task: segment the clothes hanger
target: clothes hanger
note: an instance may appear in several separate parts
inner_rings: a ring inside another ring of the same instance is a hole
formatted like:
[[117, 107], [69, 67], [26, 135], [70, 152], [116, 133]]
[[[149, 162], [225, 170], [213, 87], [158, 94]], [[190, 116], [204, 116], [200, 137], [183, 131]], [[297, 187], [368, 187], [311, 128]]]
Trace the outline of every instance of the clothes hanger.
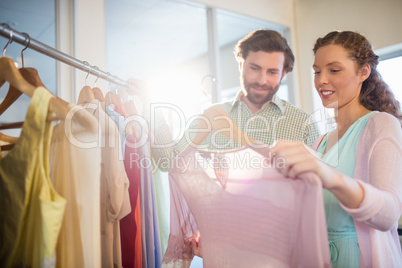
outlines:
[[[27, 45], [25, 47], [21, 52], [22, 68], [18, 69], [24, 79], [31, 84], [37, 87], [41, 86], [45, 87], [39, 77], [37, 70], [33, 68], [25, 68], [24, 63], [24, 58], [23, 53], [29, 45], [31, 40], [29, 35], [25, 33], [22, 33], [27, 37], [28, 41]], [[0, 105], [0, 115], [4, 113], [11, 105], [13, 103], [22, 95], [22, 92], [17, 88], [10, 84], [9, 89], [5, 98]], [[7, 47], [12, 41], [12, 29], [10, 32], [10, 40], [6, 45], [3, 50], [3, 57], [5, 56], [5, 52]], [[23, 122], [20, 122], [22, 127]]]
[[0, 141], [5, 142], [5, 144], [2, 144], [0, 147], [0, 151], [8, 151], [12, 149], [18, 140], [18, 137], [9, 136], [4, 134], [0, 132]]
[[[19, 69], [15, 66], [14, 61], [10, 58], [5, 56], [6, 45], [3, 51], [3, 57], [0, 58], [0, 88], [6, 81], [10, 83], [10, 87], [13, 91], [17, 90], [31, 97], [32, 97], [35, 89], [39, 86], [44, 86], [42, 82], [39, 77], [37, 70], [33, 68], [25, 68], [25, 67]], [[68, 111], [68, 103], [63, 100], [54, 95], [49, 104], [49, 110], [58, 115], [48, 117], [49, 121], [64, 119]], [[1, 129], [5, 129], [22, 127], [23, 122], [14, 122], [12, 123], [5, 123], [1, 124]], [[22, 63], [24, 67], [23, 57], [23, 51], [28, 47], [30, 42], [29, 40], [27, 46], [21, 51], [22, 59]], [[12, 31], [10, 31], [10, 39], [8, 44], [12, 42]], [[15, 100], [12, 102], [8, 101], [6, 110]], [[28, 34], [26, 35], [30, 41], [30, 38]]]
[[[23, 68], [24, 71], [20, 72], [15, 65], [13, 60], [5, 55], [6, 46], [3, 50], [3, 57], [0, 58], [0, 87], [7, 81], [11, 86], [17, 89], [21, 92], [31, 97], [32, 97], [37, 84], [43, 86], [43, 84], [40, 80], [38, 74], [36, 70], [32, 68]], [[47, 119], [51, 121], [55, 120], [64, 119], [69, 111], [68, 103], [53, 94], [54, 97], [50, 101], [48, 110], [56, 114], [56, 116], [52, 116]], [[12, 31], [10, 31], [10, 39], [8, 44], [12, 42]], [[36, 85], [30, 84], [24, 77], [26, 77]], [[29, 41], [27, 46], [28, 48]], [[22, 57], [23, 60], [23, 54]], [[23, 52], [26, 48], [22, 52]]]
[[94, 92], [93, 94], [92, 88], [86, 85], [81, 89], [77, 102], [77, 104], [83, 104], [88, 103], [95, 99]]
[[[128, 100], [129, 101], [124, 102], [124, 106], [128, 117], [133, 116], [138, 114], [137, 111], [137, 109], [133, 100], [132, 100], [129, 95]], [[134, 125], [135, 124], [131, 124], [133, 129], [133, 132], [136, 138], [140, 138], [139, 131]]]
[[[89, 71], [85, 79], [85, 85], [81, 90], [78, 97], [77, 104], [84, 104], [89, 103], [96, 98], [93, 91], [92, 88], [87, 85], [87, 79], [89, 75]], [[84, 63], [89, 65], [88, 62], [84, 62]]]
[[123, 90], [124, 91], [119, 92], [119, 96], [121, 97], [122, 105], [128, 116], [136, 115], [138, 114], [136, 105], [135, 104], [133, 100], [131, 95], [128, 94], [127, 89]]
[[101, 101], [101, 102], [105, 102], [105, 97], [104, 97], [102, 92], [100, 88], [99, 87], [96, 87], [92, 88], [93, 93], [95, 98]]
[[[10, 37], [7, 43], [3, 49], [3, 57], [0, 58], [0, 88], [7, 80], [10, 84], [9, 94], [7, 94], [9, 97], [4, 105], [2, 109], [6, 110], [22, 93], [32, 96], [33, 92], [32, 86], [24, 79], [19, 71], [14, 64], [14, 61], [10, 58], [5, 56], [6, 49], [8, 45], [12, 43], [13, 32], [14, 31], [10, 30]], [[19, 90], [20, 94], [16, 92], [14, 92]]]
[[[18, 69], [24, 79], [29, 83], [35, 86], [35, 87], [39, 87], [40, 86], [45, 87], [45, 86], [42, 82], [39, 76], [38, 70], [35, 69], [30, 67], [25, 67], [24, 62], [24, 52], [28, 47], [31, 41], [31, 37], [26, 33], [21, 33], [23, 34], [27, 37], [28, 41], [28, 43], [22, 51], [21, 49], [21, 56], [22, 68]], [[21, 96], [22, 92], [20, 91], [12, 85], [10, 85], [10, 87], [7, 93], [7, 95], [3, 102], [0, 105], [0, 115], [13, 103]], [[5, 49], [4, 47], [3, 54], [4, 56], [4, 53]], [[6, 97], [10, 95], [9, 99]], [[15, 98], [14, 99], [14, 97], [19, 96]]]
[[[33, 95], [36, 88], [35, 86], [27, 82], [21, 74], [15, 65], [13, 60], [8, 57], [0, 57], [0, 87], [7, 81], [13, 86], [18, 89], [25, 94], [32, 98]], [[65, 119], [66, 116], [69, 110], [68, 107], [68, 103], [53, 94], [52, 95], [54, 96], [51, 100], [49, 104], [49, 111], [57, 114], [47, 119], [51, 121], [54, 120]]]
[[108, 92], [105, 97], [105, 100], [106, 106], [112, 105], [113, 108], [117, 106], [118, 106], [117, 103], [115, 96], [115, 95], [112, 91], [108, 91]]
[[0, 141], [11, 143], [15, 143], [18, 139], [18, 137], [9, 136], [5, 134], [0, 132]]
[[[4, 111], [22, 95], [22, 92], [10, 84], [6, 97], [0, 105], [0, 115], [4, 113]], [[8, 41], [3, 49], [3, 57], [5, 57], [5, 54], [7, 46], [12, 43], [13, 32], [14, 31], [10, 30], [10, 37]], [[21, 55], [22, 53], [25, 50], [22, 50]], [[28, 44], [27, 47], [29, 44], [28, 42]]]
[[121, 96], [118, 94], [116, 94], [115, 97], [116, 102], [118, 107], [122, 112], [126, 117], [128, 115], [122, 100]]
[[[99, 87], [96, 86], [97, 80], [98, 80], [100, 75], [98, 75], [98, 76], [94, 83], [94, 88], [93, 86], [92, 90], [94, 94], [94, 97], [97, 99], [101, 102], [105, 102], [105, 98], [102, 91]], [[99, 68], [95, 66], [96, 69], [100, 69]]]
[[110, 105], [114, 109], [115, 107], [119, 107], [119, 104], [117, 98], [116, 100], [117, 90], [117, 85], [115, 85], [114, 89], [111, 85], [111, 81], [109, 84], [109, 89], [106, 95], [105, 94], [105, 99], [106, 107]]

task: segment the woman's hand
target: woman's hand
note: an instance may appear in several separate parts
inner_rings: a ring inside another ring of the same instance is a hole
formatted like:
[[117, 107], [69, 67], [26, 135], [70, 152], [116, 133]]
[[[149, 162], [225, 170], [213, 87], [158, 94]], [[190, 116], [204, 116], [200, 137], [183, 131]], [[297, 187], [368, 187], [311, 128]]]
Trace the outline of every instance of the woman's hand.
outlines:
[[200, 237], [197, 239], [193, 238], [189, 239], [191, 240], [189, 241], [192, 249], [193, 254], [201, 258], [202, 258], [201, 249], [201, 242]]
[[316, 152], [301, 142], [293, 141], [278, 141], [272, 149], [275, 163], [274, 164], [277, 170], [287, 177], [295, 179], [303, 173], [308, 172], [313, 172], [320, 178], [323, 187], [333, 193], [340, 202], [347, 207], [351, 208], [355, 208], [359, 207], [364, 197], [364, 192], [358, 181], [344, 174], [325, 163], [316, 155]]
[[339, 172], [319, 159], [315, 151], [300, 141], [278, 141], [272, 149], [273, 156], [275, 157], [275, 166], [277, 170], [287, 177], [294, 179], [306, 172], [313, 172], [321, 179], [323, 188], [329, 189], [337, 185], [338, 183]]

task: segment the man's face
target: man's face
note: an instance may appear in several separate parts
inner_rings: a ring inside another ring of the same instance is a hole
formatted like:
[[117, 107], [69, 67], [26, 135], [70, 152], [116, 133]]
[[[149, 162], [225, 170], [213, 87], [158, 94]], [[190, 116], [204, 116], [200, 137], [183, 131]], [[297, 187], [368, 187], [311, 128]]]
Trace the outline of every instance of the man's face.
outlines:
[[269, 52], [260, 51], [256, 52], [250, 51], [244, 62], [240, 63], [241, 75], [241, 81], [245, 95], [250, 102], [261, 107], [265, 103], [271, 100], [273, 96], [278, 90], [282, 79], [284, 75], [283, 70], [285, 57], [283, 52]]

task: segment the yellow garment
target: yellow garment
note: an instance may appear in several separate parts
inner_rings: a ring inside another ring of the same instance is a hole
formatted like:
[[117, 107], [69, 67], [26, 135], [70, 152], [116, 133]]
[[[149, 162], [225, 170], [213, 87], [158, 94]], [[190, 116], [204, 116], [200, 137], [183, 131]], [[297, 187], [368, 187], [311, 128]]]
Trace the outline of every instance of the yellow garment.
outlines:
[[81, 268], [101, 267], [100, 196], [101, 150], [97, 145], [98, 133], [98, 120], [82, 107], [77, 105], [70, 108], [69, 112], [64, 120], [54, 127], [50, 151], [50, 177], [56, 191], [67, 200], [65, 212], [56, 248], [56, 268], [62, 268]]
[[14, 148], [0, 161], [0, 205], [4, 211], [0, 215], [1, 226], [0, 231], [0, 261], [2, 267], [27, 266], [32, 268], [53, 266], [55, 261], [55, 249], [65, 207], [66, 201], [54, 190], [49, 177], [49, 151], [52, 129], [52, 123], [46, 122], [49, 102], [52, 97], [51, 93], [43, 87], [38, 87], [35, 91], [30, 103], [20, 137]]

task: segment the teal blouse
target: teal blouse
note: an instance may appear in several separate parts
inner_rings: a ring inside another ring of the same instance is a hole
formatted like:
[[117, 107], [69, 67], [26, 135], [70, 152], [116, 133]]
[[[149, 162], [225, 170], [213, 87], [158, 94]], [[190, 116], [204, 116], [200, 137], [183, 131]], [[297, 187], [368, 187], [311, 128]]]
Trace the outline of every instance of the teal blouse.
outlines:
[[[323, 191], [327, 226], [328, 230], [328, 236], [331, 258], [332, 267], [359, 267], [359, 251], [358, 244], [354, 222], [352, 217], [343, 210], [335, 196], [329, 191], [324, 189]], [[355, 152], [362, 132], [370, 116], [378, 111], [373, 111], [358, 119], [329, 151], [324, 156], [322, 160], [339, 171], [350, 177], [353, 177], [355, 165]], [[324, 137], [321, 143], [317, 149], [317, 152], [322, 155], [327, 145], [329, 132]]]

